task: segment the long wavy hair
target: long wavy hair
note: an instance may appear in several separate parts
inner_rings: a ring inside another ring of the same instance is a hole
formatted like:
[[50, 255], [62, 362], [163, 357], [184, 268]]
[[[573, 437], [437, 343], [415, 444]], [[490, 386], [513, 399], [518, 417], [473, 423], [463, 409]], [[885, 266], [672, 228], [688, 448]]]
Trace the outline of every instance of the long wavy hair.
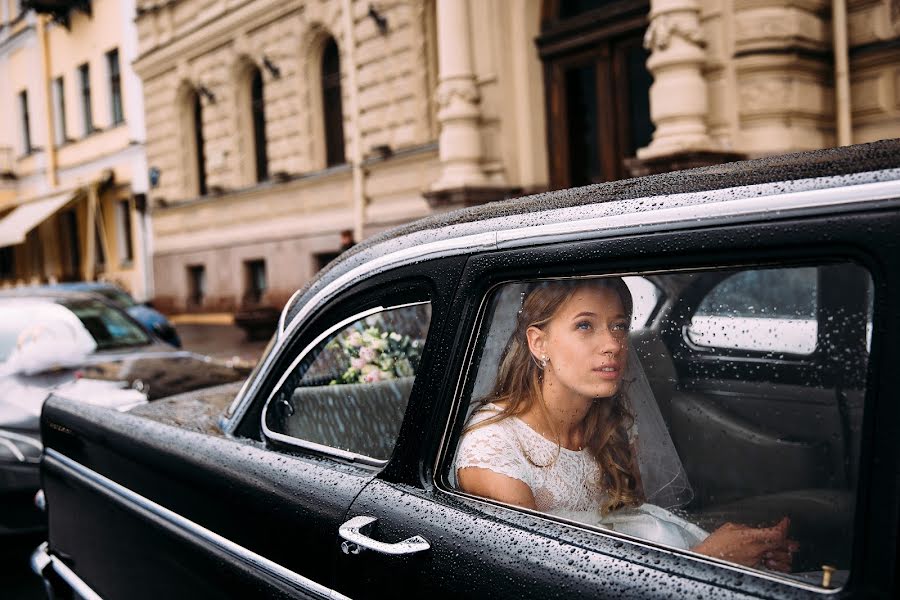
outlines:
[[[475, 429], [526, 413], [536, 405], [545, 417], [557, 441], [557, 454], [548, 464], [538, 464], [525, 452], [527, 459], [539, 467], [548, 467], [554, 463], [561, 447], [558, 434], [553, 427], [542, 393], [543, 371], [529, 349], [527, 332], [530, 327], [545, 328], [562, 305], [578, 291], [585, 288], [609, 288], [617, 293], [629, 320], [632, 312], [632, 298], [626, 284], [619, 278], [557, 280], [541, 282], [532, 286], [526, 294], [512, 334], [501, 357], [496, 382], [489, 395], [478, 401], [477, 412], [489, 403], [500, 403], [500, 412], [474, 425], [468, 426], [466, 431]], [[634, 421], [622, 382], [617, 392], [609, 398], [597, 398], [592, 404], [584, 420], [585, 449], [595, 458], [601, 469], [600, 485], [607, 493], [607, 500], [601, 507], [602, 515], [621, 507], [638, 505], [643, 501], [637, 464], [627, 433]]]

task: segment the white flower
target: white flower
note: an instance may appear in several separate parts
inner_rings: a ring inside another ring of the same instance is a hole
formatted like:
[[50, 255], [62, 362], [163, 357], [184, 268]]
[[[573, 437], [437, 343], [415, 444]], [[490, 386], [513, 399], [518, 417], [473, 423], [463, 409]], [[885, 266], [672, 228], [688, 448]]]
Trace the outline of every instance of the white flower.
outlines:
[[398, 342], [402, 341], [402, 339], [403, 339], [401, 335], [395, 332], [391, 332], [389, 336], [391, 340]]

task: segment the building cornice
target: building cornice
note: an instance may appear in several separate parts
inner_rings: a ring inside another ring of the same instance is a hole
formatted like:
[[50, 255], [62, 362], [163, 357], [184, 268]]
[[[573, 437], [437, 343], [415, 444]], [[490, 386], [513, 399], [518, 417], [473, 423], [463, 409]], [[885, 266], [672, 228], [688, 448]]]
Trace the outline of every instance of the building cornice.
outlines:
[[180, 61], [201, 55], [219, 47], [229, 45], [234, 39], [234, 32], [240, 30], [249, 31], [302, 11], [302, 3], [298, 0], [281, 1], [277, 0], [248, 0], [240, 6], [224, 14], [219, 14], [198, 22], [187, 31], [163, 45], [155, 47], [139, 56], [133, 64], [134, 70], [142, 80], [151, 79], [175, 67]]

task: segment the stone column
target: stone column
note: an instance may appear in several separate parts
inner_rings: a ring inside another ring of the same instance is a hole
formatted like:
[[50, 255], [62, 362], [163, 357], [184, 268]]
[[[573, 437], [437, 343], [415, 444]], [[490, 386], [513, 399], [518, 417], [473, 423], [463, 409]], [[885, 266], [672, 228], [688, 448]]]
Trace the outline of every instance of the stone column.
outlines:
[[440, 129], [439, 139], [440, 177], [424, 195], [433, 207], [477, 204], [507, 196], [511, 190], [491, 182], [484, 172], [481, 164], [483, 156], [480, 126], [480, 95], [473, 66], [469, 8], [469, 0], [437, 0], [438, 82], [436, 97], [438, 108], [437, 116]]
[[652, 0], [649, 26], [644, 39], [644, 46], [652, 52], [646, 64], [655, 79], [650, 90], [651, 117], [656, 127], [651, 145], [636, 152], [639, 159], [647, 159], [685, 151], [704, 151], [714, 148], [708, 133], [706, 118], [708, 109], [707, 86], [701, 70], [705, 59], [705, 45], [700, 24], [699, 0]]

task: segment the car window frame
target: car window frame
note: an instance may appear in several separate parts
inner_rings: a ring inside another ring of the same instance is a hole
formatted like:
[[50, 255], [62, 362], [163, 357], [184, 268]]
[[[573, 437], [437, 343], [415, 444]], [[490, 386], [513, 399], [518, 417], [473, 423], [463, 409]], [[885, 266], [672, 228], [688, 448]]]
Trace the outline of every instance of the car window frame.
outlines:
[[[349, 461], [374, 467], [384, 467], [390, 459], [378, 459], [361, 454], [298, 438], [272, 431], [266, 424], [266, 416], [270, 406], [298, 365], [325, 340], [337, 333], [351, 324], [372, 315], [391, 310], [427, 304], [431, 305], [431, 300], [425, 300], [385, 306], [379, 305], [352, 315], [332, 325], [314, 337], [295, 357], [282, 372], [264, 402], [260, 415], [260, 426], [264, 441], [273, 441], [284, 446], [313, 451], [320, 454], [330, 455]], [[427, 345], [428, 335], [426, 335], [426, 341], [422, 349]], [[429, 335], [431, 323], [429, 320]]]
[[[866, 543], [869, 533], [860, 523], [864, 509], [865, 483], [861, 477], [852, 491], [856, 499], [853, 522], [854, 548], [851, 553], [850, 577], [842, 587], [828, 590], [798, 579], [784, 577], [684, 550], [676, 549], [615, 531], [608, 530], [540, 511], [470, 494], [454, 487], [448, 477], [466, 419], [467, 407], [477, 377], [480, 357], [486, 333], [490, 328], [488, 308], [497, 290], [505, 285], [534, 280], [647, 276], [673, 273], [701, 273], [765, 268], [776, 265], [786, 267], [850, 263], [864, 269], [872, 279], [877, 297], [878, 274], [872, 262], [862, 258], [869, 253], [849, 252], [836, 254], [832, 252], [802, 256], [788, 252], [762, 260], [749, 260], [745, 257], [723, 259], [717, 264], [709, 260], [695, 260], [699, 254], [691, 253], [693, 260], [690, 266], [676, 266], [675, 261], [667, 268], [661, 268], [660, 264], [666, 263], [666, 257], [660, 256], [650, 265], [644, 264], [638, 269], [605, 270], [601, 267], [591, 269], [586, 262], [581, 262], [573, 269], [548, 265], [543, 257], [532, 261], [530, 268], [540, 271], [539, 275], [512, 276], [508, 268], [482, 270], [482, 276], [493, 271], [498, 277], [480, 290], [480, 296], [468, 339], [457, 350], [464, 350], [464, 355], [457, 364], [457, 382], [431, 461], [430, 483], [441, 493], [480, 506], [500, 508], [511, 515], [530, 516], [551, 527], [560, 525], [595, 536], [606, 537], [638, 547], [661, 549], [691, 563], [739, 573], [759, 581], [810, 591], [822, 595], [855, 588], [862, 576], [860, 555], [856, 545]], [[871, 397], [878, 386], [872, 375], [879, 357], [872, 353], [864, 377], [865, 391], [864, 408], [871, 412]], [[658, 325], [663, 305], [668, 302], [667, 292], [662, 289], [663, 297], [647, 326], [656, 328], [662, 336], [664, 327]], [[859, 451], [860, 469], [865, 468], [864, 462], [870, 451], [864, 438]], [[676, 297], [674, 304], [666, 308], [668, 319], [678, 309], [680, 302]], [[587, 244], [598, 247], [611, 240], [584, 240]], [[877, 298], [872, 298], [875, 306], [874, 323], [878, 320]], [[515, 252], [540, 250], [535, 248], [510, 250]], [[869, 423], [873, 416], [866, 414], [865, 423]]]

